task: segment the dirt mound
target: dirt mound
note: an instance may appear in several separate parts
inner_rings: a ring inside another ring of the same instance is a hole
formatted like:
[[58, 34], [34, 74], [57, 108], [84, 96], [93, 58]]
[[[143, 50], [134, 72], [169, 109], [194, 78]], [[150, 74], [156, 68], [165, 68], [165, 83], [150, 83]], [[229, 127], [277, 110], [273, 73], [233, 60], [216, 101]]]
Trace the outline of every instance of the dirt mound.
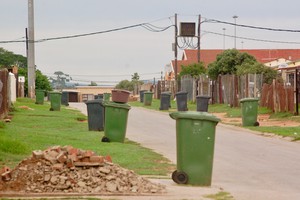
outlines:
[[145, 178], [139, 176], [132, 171], [121, 167], [112, 163], [110, 157], [99, 156], [90, 150], [85, 151], [68, 146], [62, 147], [56, 146], [43, 151], [39, 150], [33, 152], [31, 157], [22, 161], [15, 169], [11, 170], [5, 166], [1, 171], [0, 191], [5, 192], [14, 192], [12, 191], [31, 193], [84, 193], [107, 194], [156, 194], [165, 193], [165, 186], [151, 182]]

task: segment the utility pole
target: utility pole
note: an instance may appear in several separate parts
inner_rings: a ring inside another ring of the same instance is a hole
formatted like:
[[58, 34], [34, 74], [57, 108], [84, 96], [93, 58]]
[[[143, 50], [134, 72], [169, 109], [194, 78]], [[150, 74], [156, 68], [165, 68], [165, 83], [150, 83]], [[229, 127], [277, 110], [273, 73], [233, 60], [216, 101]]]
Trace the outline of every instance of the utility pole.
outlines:
[[35, 96], [35, 62], [34, 35], [34, 5], [33, 0], [28, 0], [28, 47], [27, 58], [28, 78], [28, 97], [30, 98], [34, 98]]
[[234, 47], [236, 50], [236, 19], [239, 17], [235, 15], [233, 17], [235, 26], [234, 27]]
[[178, 34], [177, 21], [177, 15], [175, 12], [175, 43], [174, 47], [175, 46], [174, 50], [175, 62], [175, 67], [174, 71], [175, 75], [175, 83], [176, 87], [175, 88], [176, 92], [178, 91], [177, 72], [177, 53], [178, 55], [177, 48], [178, 44], [176, 43], [178, 43], [177, 38]]
[[226, 28], [221, 29], [223, 30], [223, 50], [225, 50], [225, 34]]
[[200, 63], [200, 40], [201, 26], [201, 15], [199, 15], [198, 22], [198, 53], [197, 51], [198, 55], [198, 63]]

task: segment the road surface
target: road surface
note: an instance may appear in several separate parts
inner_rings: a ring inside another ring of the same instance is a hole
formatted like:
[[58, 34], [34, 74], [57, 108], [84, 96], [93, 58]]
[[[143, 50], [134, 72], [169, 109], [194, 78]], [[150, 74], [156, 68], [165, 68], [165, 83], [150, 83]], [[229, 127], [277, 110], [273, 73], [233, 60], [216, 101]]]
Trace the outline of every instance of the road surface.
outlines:
[[[277, 200], [296, 200], [300, 199], [300, 142], [291, 142], [275, 137], [265, 137], [242, 128], [226, 125], [219, 123], [216, 129], [215, 151], [211, 194], [221, 189], [232, 194], [236, 200], [264, 200], [268, 199]], [[126, 137], [131, 140], [140, 143], [142, 146], [150, 148], [176, 163], [176, 139], [175, 120], [171, 119], [167, 112], [162, 112], [150, 110], [143, 108], [132, 107], [129, 113]], [[201, 197], [203, 189], [207, 193], [209, 188], [193, 187], [192, 191], [189, 192], [190, 196], [181, 196], [181, 199], [198, 199]], [[178, 192], [182, 191], [184, 193], [188, 187], [178, 186], [175, 190]], [[72, 103], [70, 106], [79, 108], [85, 112], [86, 108], [82, 109], [82, 105]]]

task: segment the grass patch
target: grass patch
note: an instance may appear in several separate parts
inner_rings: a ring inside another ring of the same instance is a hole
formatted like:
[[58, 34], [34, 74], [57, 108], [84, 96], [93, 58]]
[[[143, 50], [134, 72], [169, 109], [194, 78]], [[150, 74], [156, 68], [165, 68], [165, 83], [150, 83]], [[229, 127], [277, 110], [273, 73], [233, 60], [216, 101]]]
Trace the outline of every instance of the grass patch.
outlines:
[[5, 126], [5, 122], [0, 120], [0, 129], [3, 129]]
[[295, 141], [300, 140], [300, 127], [247, 127], [248, 129], [265, 133], [271, 133], [285, 137], [292, 137], [294, 142]]
[[35, 104], [34, 100], [21, 98], [15, 103], [12, 121], [5, 126], [1, 131], [0, 140], [0, 167], [6, 165], [13, 167], [24, 158], [30, 156], [31, 152], [38, 149], [43, 150], [51, 146], [60, 145], [60, 146], [71, 145], [77, 148], [93, 150], [100, 155], [110, 155], [116, 164], [134, 171], [139, 174], [152, 175], [168, 175], [175, 167], [169, 160], [158, 154], [133, 142], [127, 140], [123, 143], [102, 143], [101, 139], [105, 133], [97, 131], [88, 131], [88, 122], [79, 120], [88, 118], [77, 110], [69, 109], [65, 106], [61, 106], [61, 111], [49, 111], [50, 105], [47, 101], [42, 105]]
[[231, 195], [229, 194], [231, 193], [225, 192], [220, 192], [216, 194], [206, 195], [204, 197], [215, 200], [234, 200], [233, 196]]

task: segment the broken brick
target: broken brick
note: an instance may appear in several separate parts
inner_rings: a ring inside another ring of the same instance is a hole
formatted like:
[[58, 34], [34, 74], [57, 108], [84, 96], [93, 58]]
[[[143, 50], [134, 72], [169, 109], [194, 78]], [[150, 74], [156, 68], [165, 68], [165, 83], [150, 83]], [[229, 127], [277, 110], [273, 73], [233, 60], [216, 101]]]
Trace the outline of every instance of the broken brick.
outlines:
[[37, 151], [33, 151], [32, 154], [33, 158], [37, 159], [41, 159], [44, 158], [44, 152], [40, 150], [35, 150]]
[[90, 162], [93, 162], [104, 163], [104, 157], [102, 156], [92, 156], [89, 158]]
[[105, 158], [105, 159], [107, 162], [111, 162], [112, 164], [112, 159], [110, 155], [106, 155]]
[[1, 176], [2, 180], [5, 181], [9, 181], [11, 178], [11, 171], [7, 171], [1, 174]]
[[63, 152], [59, 153], [59, 154], [56, 158], [59, 163], [65, 163], [67, 159], [67, 158]]

